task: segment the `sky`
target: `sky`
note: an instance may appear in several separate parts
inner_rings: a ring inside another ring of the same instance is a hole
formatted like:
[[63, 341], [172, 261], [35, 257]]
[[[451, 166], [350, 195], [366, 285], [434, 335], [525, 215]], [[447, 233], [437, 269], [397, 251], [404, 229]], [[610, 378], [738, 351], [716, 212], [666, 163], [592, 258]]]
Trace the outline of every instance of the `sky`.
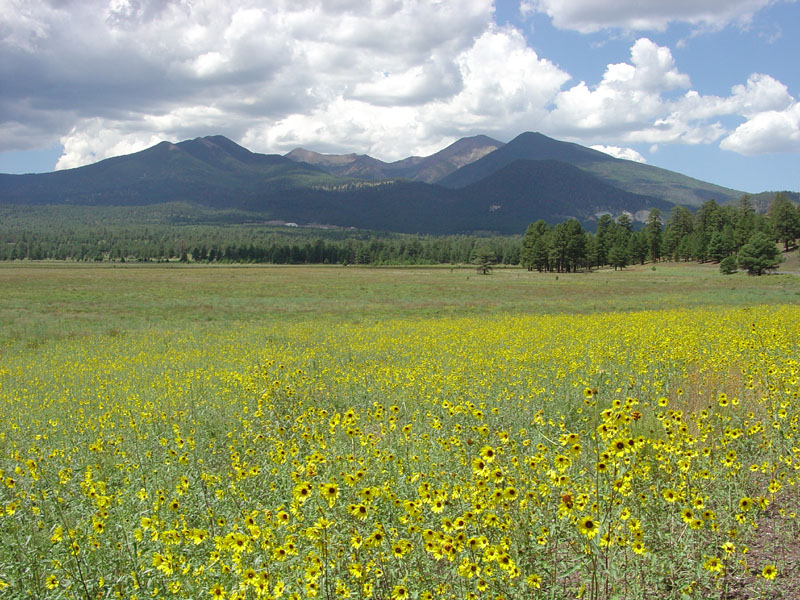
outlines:
[[317, 0], [0, 0], [0, 173], [24, 173], [68, 169], [144, 149], [164, 140], [177, 141], [208, 135], [224, 135], [255, 152], [283, 154], [297, 147], [328, 153], [362, 152], [384, 160], [431, 154], [462, 137], [484, 133], [505, 143], [524, 131], [536, 131], [746, 192], [800, 189], [800, 2], [791, 0]]

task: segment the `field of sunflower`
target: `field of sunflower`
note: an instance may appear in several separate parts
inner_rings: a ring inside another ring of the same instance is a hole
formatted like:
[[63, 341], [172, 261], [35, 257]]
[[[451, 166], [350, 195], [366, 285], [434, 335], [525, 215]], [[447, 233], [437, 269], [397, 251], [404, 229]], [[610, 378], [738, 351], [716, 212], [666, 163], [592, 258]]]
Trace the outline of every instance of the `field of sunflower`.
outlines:
[[[220, 324], [148, 327], [51, 340], [5, 351], [0, 366], [0, 598], [266, 598], [374, 599], [697, 598], [773, 594], [787, 571], [800, 532], [798, 482], [800, 475], [800, 305], [786, 304], [545, 315], [510, 312], [432, 316], [387, 316], [367, 321], [311, 318], [230, 320]], [[766, 551], [761, 536], [768, 521], [771, 543]]]

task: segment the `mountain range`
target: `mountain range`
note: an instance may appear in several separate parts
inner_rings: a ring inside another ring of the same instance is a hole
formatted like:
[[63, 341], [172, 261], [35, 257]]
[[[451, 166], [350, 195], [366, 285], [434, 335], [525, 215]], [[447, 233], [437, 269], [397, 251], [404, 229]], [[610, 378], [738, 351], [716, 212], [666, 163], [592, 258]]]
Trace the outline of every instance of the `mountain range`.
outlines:
[[12, 175], [0, 174], [0, 204], [126, 206], [186, 202], [222, 210], [235, 210], [267, 222], [286, 222], [429, 234], [485, 232], [512, 234], [523, 232], [528, 223], [540, 218], [553, 223], [573, 217], [590, 227], [600, 214], [627, 212], [642, 221], [653, 207], [667, 213], [675, 203], [695, 207], [712, 197], [723, 204], [737, 200], [743, 193], [640, 163], [619, 159], [592, 149], [529, 132], [521, 134], [506, 144], [482, 135], [461, 139], [433, 155], [388, 162], [358, 154], [326, 155], [298, 148], [283, 156], [254, 153], [222, 136], [210, 136], [176, 143], [162, 142], [141, 152], [107, 159], [87, 166], [44, 174]]
[[394, 178], [403, 178], [430, 183], [435, 183], [462, 167], [479, 159], [501, 147], [503, 143], [483, 135], [480, 135], [461, 139], [442, 150], [428, 157], [420, 157], [414, 156], [390, 163], [384, 162], [366, 155], [349, 154], [343, 155], [326, 155], [299, 148], [288, 153], [286, 157], [296, 161], [315, 165], [334, 175], [374, 180], [382, 180]]

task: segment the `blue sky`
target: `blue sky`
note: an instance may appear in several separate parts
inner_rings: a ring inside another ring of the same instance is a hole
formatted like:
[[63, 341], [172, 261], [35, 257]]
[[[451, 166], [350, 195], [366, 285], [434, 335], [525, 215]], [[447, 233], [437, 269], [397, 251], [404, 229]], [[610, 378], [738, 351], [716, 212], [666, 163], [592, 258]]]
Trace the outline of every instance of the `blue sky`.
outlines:
[[254, 151], [284, 153], [298, 146], [322, 152], [360, 152], [386, 160], [429, 154], [466, 135], [485, 134], [506, 142], [523, 131], [537, 131], [748, 192], [776, 189], [800, 190], [800, 35], [800, 3], [790, 0], [471, 0], [192, 0], [3, 0], [0, 27], [0, 173], [40, 172], [72, 167], [143, 149], [165, 139], [173, 141], [222, 133]]

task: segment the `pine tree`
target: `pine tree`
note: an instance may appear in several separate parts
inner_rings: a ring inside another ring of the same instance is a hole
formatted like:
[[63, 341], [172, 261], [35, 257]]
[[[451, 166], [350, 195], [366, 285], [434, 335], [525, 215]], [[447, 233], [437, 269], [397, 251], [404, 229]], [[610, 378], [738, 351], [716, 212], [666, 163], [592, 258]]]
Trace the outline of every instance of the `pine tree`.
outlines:
[[798, 210], [784, 193], [777, 193], [774, 198], [768, 210], [768, 219], [774, 230], [776, 238], [784, 243], [784, 251], [789, 251], [789, 249], [795, 245], [795, 241], [800, 235], [800, 216]]
[[762, 232], [757, 232], [751, 238], [739, 251], [738, 256], [738, 264], [752, 275], [760, 275], [766, 271], [777, 268], [781, 261], [780, 252], [771, 238]]
[[655, 208], [650, 211], [645, 229], [649, 245], [650, 256], [654, 263], [661, 257], [662, 227], [661, 211]]

